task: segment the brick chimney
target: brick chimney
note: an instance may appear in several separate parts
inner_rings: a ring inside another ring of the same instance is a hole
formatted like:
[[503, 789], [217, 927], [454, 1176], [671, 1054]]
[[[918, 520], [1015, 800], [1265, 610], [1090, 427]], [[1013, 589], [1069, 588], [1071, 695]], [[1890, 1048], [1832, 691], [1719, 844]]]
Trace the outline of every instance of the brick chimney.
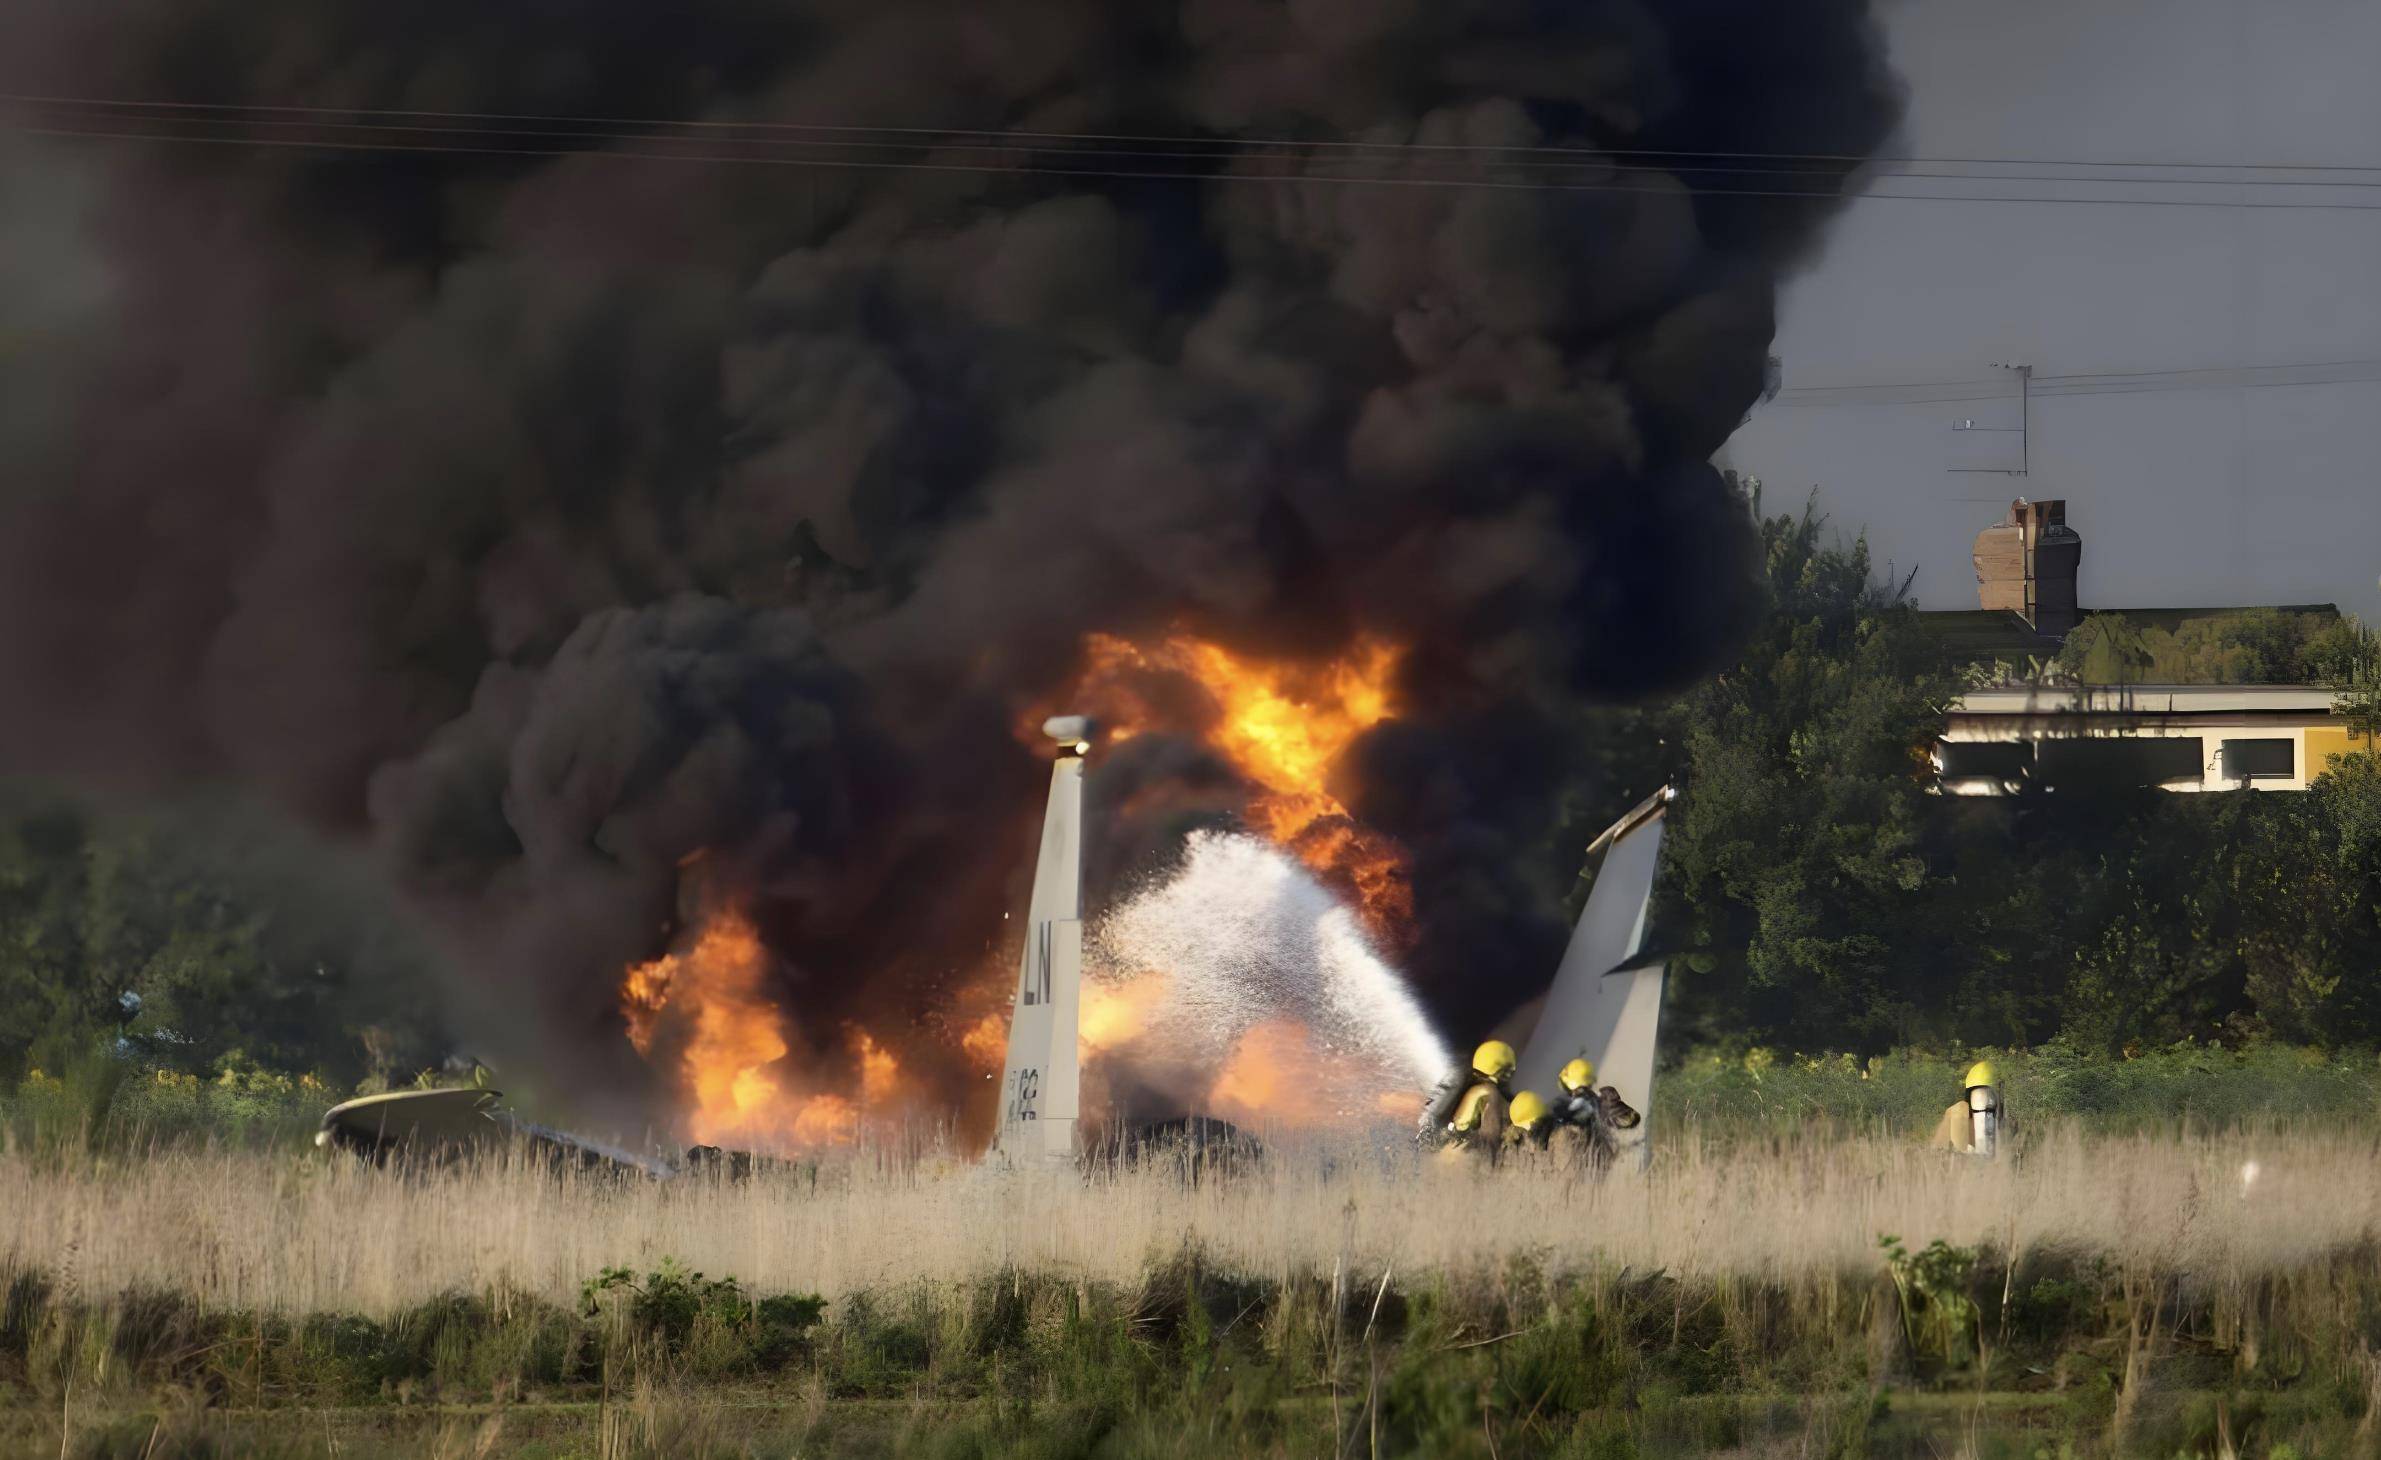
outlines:
[[2081, 550], [2081, 537], [2066, 525], [2063, 500], [2029, 501], [2021, 498], [2012, 503], [2005, 520], [1981, 531], [1975, 541], [1973, 560], [1978, 579], [1981, 608], [2016, 611], [2040, 634], [2062, 638], [2079, 620], [2077, 581]]

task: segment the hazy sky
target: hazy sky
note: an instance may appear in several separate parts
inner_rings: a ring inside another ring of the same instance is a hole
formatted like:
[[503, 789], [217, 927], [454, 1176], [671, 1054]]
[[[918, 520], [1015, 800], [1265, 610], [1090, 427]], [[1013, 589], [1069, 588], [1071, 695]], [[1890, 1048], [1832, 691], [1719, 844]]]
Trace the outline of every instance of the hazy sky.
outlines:
[[[1726, 460], [1765, 479], [1771, 504], [1797, 502], [1813, 485], [1837, 526], [1867, 530], [1879, 557], [1919, 571], [1916, 592], [1929, 608], [1974, 605], [1971, 540], [2011, 496], [2063, 497], [2085, 544], [2081, 590], [2086, 607], [2323, 601], [2381, 620], [2381, 168], [2381, 5], [2369, 0], [1912, 0], [1888, 9], [1893, 55], [1911, 90], [1903, 156], [2365, 166], [2357, 174], [2224, 171], [2226, 178], [2328, 178], [2373, 186], [2185, 188], [2026, 182], [1994, 184], [2003, 192], [2355, 203], [2372, 211], [1874, 200], [1850, 207], [1812, 268], [1786, 292], [1777, 343], [1787, 391], [1736, 435]], [[1963, 381], [1989, 391], [1994, 362], [2028, 362], [2044, 377], [2355, 363], [2329, 383], [2282, 383], [2307, 373], [2260, 370], [2246, 384], [2148, 380], [2046, 381], [2032, 406], [2030, 476], [1956, 474], [1946, 468], [2014, 459], [2016, 435], [1950, 428], [2015, 426], [2015, 399], [1846, 404], [1817, 387]], [[1940, 190], [1944, 185], [1886, 179], [1882, 190]]]

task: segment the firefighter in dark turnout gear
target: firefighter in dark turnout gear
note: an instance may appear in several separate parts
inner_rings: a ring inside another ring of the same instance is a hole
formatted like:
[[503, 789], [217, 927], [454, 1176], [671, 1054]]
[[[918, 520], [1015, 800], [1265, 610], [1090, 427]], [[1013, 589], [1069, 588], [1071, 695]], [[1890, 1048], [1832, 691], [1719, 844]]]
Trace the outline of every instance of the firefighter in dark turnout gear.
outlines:
[[1616, 1132], [1635, 1128], [1641, 1122], [1641, 1115], [1625, 1103], [1611, 1085], [1595, 1089], [1593, 1063], [1582, 1057], [1569, 1061], [1558, 1074], [1559, 1092], [1548, 1105], [1549, 1143], [1598, 1173], [1609, 1166], [1617, 1153]]

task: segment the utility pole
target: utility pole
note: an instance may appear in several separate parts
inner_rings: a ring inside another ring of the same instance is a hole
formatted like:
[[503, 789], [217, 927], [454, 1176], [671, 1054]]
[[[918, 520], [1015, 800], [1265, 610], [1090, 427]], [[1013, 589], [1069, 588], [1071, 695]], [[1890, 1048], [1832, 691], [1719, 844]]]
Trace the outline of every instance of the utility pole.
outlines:
[[2030, 474], [2030, 384], [2032, 369], [2030, 363], [1999, 367], [2013, 369], [2018, 378], [2020, 390], [2021, 422], [2019, 430], [2021, 453], [2021, 465], [2016, 475], [2026, 476]]
[[[2019, 434], [2020, 464], [2014, 469], [2005, 466], [1983, 467], [1947, 467], [1948, 471], [1957, 474], [1994, 474], [2015, 477], [2030, 476], [2030, 384], [2033, 368], [2030, 364], [1999, 362], [1990, 362], [1994, 368], [2011, 371], [2017, 379], [2020, 409], [2020, 424], [2016, 428], [1979, 426], [1970, 417], [1953, 422], [1952, 429], [1957, 432], [1979, 432], [1989, 434]], [[1962, 500], [1988, 500], [1983, 498], [1967, 499]]]

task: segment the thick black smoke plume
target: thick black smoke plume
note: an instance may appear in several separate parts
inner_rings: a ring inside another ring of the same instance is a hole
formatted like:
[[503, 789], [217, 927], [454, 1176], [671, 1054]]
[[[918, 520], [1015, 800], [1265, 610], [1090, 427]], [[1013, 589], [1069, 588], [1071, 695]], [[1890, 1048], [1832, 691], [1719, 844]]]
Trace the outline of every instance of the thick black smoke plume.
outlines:
[[1775, 288], [1896, 115], [1865, 0], [1188, 0], [1170, 7], [1060, 0], [361, 5], [344, 0], [20, 0], [0, 16], [0, 71], [10, 102], [6, 485], [0, 487], [0, 751], [9, 770], [134, 782], [228, 780], [261, 790], [333, 836], [369, 840], [453, 950], [457, 996], [479, 1047], [533, 1056], [589, 1093], [634, 1083], [614, 997], [622, 966], [660, 951], [690, 856], [760, 909], [808, 1063], [844, 1062], [851, 1017], [921, 1053], [904, 1071], [962, 1089], [937, 997], [980, 967], [1032, 830], [1042, 771], [1014, 727], [1067, 684], [1087, 630], [1142, 636], [1178, 625], [1265, 653], [1327, 653], [1360, 626], [1408, 643], [1404, 715], [1348, 767], [1350, 804], [1416, 850], [1422, 988], [1459, 1037], [1489, 1023], [1551, 968], [1545, 877], [1484, 875], [1543, 834], [1563, 780], [1565, 708], [1672, 684], [1705, 668], [1745, 622], [1752, 590], [1741, 514], [1707, 460], [1761, 388]]

